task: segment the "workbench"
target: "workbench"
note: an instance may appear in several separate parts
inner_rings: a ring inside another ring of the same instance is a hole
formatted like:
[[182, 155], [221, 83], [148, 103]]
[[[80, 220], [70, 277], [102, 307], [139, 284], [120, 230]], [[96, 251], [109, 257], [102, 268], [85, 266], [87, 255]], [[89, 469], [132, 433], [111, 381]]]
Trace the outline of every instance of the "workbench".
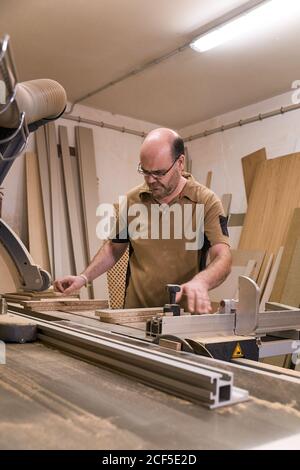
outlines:
[[[0, 365], [1, 376], [0, 383], [1, 425], [0, 449], [207, 449], [250, 449], [260, 447], [283, 447], [300, 448], [300, 381], [273, 376], [250, 370], [244, 366], [222, 362], [223, 367], [234, 371], [236, 384], [242, 387], [249, 386], [250, 399], [246, 402], [223, 408], [212, 410], [154, 389], [124, 375], [73, 357], [37, 341], [33, 343], [7, 345], [6, 365]], [[82, 317], [83, 324], [88, 327], [96, 324], [97, 320]], [[122, 331], [122, 326], [106, 324], [107, 328]], [[62, 317], [71, 319], [71, 314], [59, 313]], [[124, 329], [124, 335], [130, 334], [130, 329]], [[213, 359], [201, 358], [204, 363]]]

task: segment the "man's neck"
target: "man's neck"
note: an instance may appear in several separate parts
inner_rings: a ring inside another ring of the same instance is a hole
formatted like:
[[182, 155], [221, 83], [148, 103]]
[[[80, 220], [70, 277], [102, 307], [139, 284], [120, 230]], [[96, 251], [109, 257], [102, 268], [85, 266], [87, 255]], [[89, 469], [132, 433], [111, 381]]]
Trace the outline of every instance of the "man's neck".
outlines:
[[187, 179], [182, 176], [181, 177], [179, 183], [173, 192], [165, 197], [161, 199], [157, 199], [157, 203], [158, 202], [161, 204], [168, 204], [178, 196], [182, 191], [184, 187], [187, 182]]

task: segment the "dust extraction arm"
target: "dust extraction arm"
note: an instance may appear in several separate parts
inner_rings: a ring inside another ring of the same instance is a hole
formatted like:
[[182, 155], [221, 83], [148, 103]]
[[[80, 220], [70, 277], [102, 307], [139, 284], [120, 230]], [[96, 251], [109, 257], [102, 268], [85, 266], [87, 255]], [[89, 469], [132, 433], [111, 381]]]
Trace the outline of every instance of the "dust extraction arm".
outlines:
[[[9, 43], [9, 38], [7, 34], [0, 42], [0, 185], [1, 185], [16, 157], [22, 153], [26, 146], [29, 134], [48, 122], [59, 118], [65, 110], [67, 98], [64, 88], [54, 80], [46, 79], [41, 79], [18, 83], [16, 70]], [[17, 235], [0, 218], [0, 240], [16, 265], [22, 281], [23, 289], [40, 291], [46, 289], [50, 286], [51, 279], [49, 273], [36, 266], [29, 253]]]
[[64, 88], [54, 80], [46, 79], [33, 80], [28, 82], [18, 83], [16, 70], [9, 44], [9, 37], [7, 34], [0, 42], [0, 161], [0, 184], [2, 183], [14, 160], [25, 148], [30, 132], [32, 132], [49, 121], [59, 118], [66, 108], [66, 94]]

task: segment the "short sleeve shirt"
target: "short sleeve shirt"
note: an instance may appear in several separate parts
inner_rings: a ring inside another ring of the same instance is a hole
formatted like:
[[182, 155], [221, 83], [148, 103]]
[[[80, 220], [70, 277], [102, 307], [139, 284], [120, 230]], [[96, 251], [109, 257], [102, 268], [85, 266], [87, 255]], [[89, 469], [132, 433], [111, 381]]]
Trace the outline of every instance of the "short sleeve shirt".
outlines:
[[[124, 308], [160, 307], [169, 302], [166, 284], [182, 284], [188, 282], [200, 271], [205, 268], [208, 249], [215, 244], [222, 243], [229, 245], [229, 238], [227, 228], [227, 222], [221, 202], [214, 192], [197, 182], [191, 175], [187, 173], [183, 175], [187, 181], [181, 193], [172, 201], [168, 205], [164, 204], [160, 205], [154, 200], [151, 191], [145, 183], [131, 190], [127, 195], [127, 220], [126, 235], [120, 233], [113, 239], [114, 243], [130, 242], [130, 255], [127, 276], [125, 303]], [[202, 219], [201, 231], [198, 221]], [[185, 308], [185, 301], [180, 305]]]

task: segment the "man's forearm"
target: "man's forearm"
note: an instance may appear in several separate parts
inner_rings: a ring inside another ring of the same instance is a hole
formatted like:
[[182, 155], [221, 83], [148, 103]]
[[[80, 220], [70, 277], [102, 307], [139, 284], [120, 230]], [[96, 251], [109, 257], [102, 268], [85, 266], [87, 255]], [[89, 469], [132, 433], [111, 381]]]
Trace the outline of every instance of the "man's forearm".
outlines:
[[225, 253], [215, 257], [205, 270], [196, 275], [194, 279], [200, 280], [205, 283], [208, 290], [214, 289], [224, 282], [230, 272], [231, 268], [231, 253]]
[[124, 244], [114, 243], [109, 240], [104, 243], [92, 260], [88, 267], [84, 270], [83, 274], [87, 277], [89, 282], [93, 281], [95, 279], [99, 276], [103, 274], [113, 267], [125, 252], [128, 245], [125, 242]]

